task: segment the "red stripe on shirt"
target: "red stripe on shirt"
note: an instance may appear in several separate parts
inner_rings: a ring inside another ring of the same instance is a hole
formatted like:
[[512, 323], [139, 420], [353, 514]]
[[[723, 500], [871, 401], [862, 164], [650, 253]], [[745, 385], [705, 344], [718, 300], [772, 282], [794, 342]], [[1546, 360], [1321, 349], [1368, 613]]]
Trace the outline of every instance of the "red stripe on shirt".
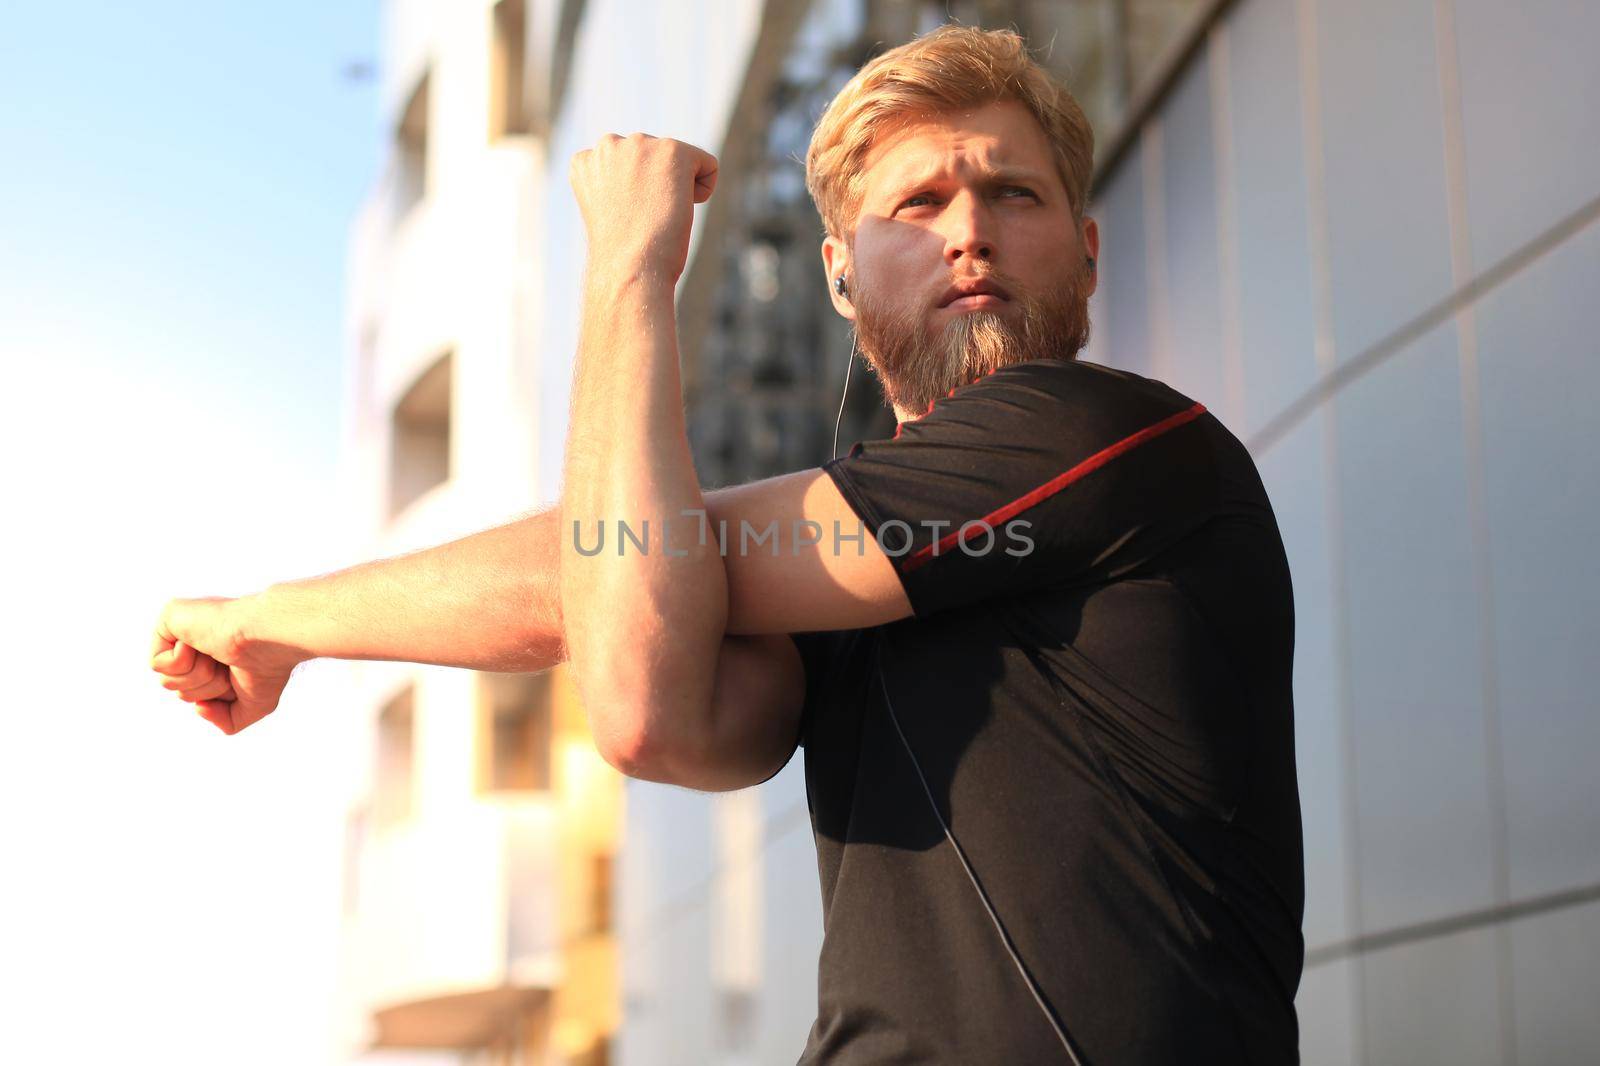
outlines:
[[[1144, 443], [1205, 413], [1204, 405], [1197, 402], [1192, 407], [1176, 413], [1105, 448], [1041, 485], [979, 519], [966, 522], [962, 527], [978, 533], [975, 522], [980, 522], [992, 529], [1025, 510], [1036, 505], [1119, 456]], [[957, 529], [908, 557], [901, 565], [901, 572], [910, 572], [959, 543], [963, 530]]]

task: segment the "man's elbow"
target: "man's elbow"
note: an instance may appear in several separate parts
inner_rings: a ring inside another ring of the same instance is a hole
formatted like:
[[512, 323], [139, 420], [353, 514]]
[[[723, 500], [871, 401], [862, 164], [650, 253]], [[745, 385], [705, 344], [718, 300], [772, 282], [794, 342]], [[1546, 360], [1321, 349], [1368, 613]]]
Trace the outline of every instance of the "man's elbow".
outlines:
[[659, 761], [662, 742], [658, 731], [650, 727], [650, 719], [645, 706], [612, 688], [601, 690], [594, 686], [580, 685], [581, 698], [586, 709], [594, 744], [601, 757], [618, 772], [628, 777], [638, 778], [647, 773], [651, 765]]
[[702, 792], [728, 791], [747, 787], [770, 777], [776, 768], [752, 777], [742, 772], [741, 767], [729, 766], [703, 751], [680, 747], [670, 747], [638, 739], [630, 744], [610, 745], [601, 749], [602, 757], [618, 772], [632, 779], [676, 786]]
[[620, 773], [629, 778], [667, 784], [684, 784], [681, 767], [694, 759], [689, 754], [697, 743], [683, 722], [675, 722], [650, 701], [618, 699], [609, 703], [613, 710], [600, 721], [595, 721], [594, 738], [598, 752], [605, 761]]
[[647, 749], [643, 734], [638, 732], [623, 732], [612, 729], [608, 736], [595, 729], [594, 739], [597, 750], [606, 763], [628, 778], [641, 778], [654, 754]]
[[627, 777], [665, 783], [681, 783], [680, 767], [694, 764], [711, 741], [713, 683], [716, 671], [697, 664], [696, 658], [683, 654], [660, 657], [639, 654], [636, 649], [622, 650], [611, 644], [600, 654], [577, 658], [580, 697], [586, 709], [596, 747], [604, 760]]

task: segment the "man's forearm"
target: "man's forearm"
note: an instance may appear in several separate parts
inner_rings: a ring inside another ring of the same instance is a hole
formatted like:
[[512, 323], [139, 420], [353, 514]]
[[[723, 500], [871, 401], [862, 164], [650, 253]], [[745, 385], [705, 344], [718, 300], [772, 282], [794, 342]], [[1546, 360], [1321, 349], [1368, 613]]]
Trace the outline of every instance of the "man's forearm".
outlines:
[[441, 545], [307, 579], [274, 584], [254, 598], [249, 625], [256, 638], [297, 648], [311, 657], [405, 661], [501, 672], [536, 672], [566, 660], [559, 590], [559, 506]]
[[[575, 675], [602, 752], [623, 766], [701, 743], [710, 730], [711, 699], [728, 610], [726, 572], [716, 543], [699, 520], [683, 513], [705, 508], [684, 429], [672, 281], [648, 270], [607, 273], [590, 268], [586, 284], [563, 481], [562, 598]], [[625, 549], [620, 540], [622, 521], [638, 533], [648, 521], [647, 550]], [[603, 528], [609, 539], [604, 550], [589, 555], [577, 544], [592, 544]], [[564, 543], [576, 524], [575, 545]]]

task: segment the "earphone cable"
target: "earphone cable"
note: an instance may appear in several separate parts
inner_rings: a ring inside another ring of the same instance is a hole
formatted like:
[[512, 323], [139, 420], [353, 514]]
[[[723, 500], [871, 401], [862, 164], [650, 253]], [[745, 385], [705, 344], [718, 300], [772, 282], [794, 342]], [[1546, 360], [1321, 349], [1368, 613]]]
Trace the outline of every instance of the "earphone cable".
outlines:
[[1043, 997], [1034, 978], [1026, 967], [964, 853], [945, 820], [925, 776], [894, 711], [882, 667], [882, 649], [887, 637], [881, 632], [875, 652], [878, 678], [890, 719], [910, 759], [938, 823], [977, 892], [1008, 954], [1021, 975], [1035, 1002], [1053, 1029], [1074, 1066], [1082, 1065], [1061, 1023]]
[[840, 426], [854, 366], [856, 351], [856, 339], [854, 330], [852, 329], [850, 358], [847, 364], [845, 381], [834, 429], [832, 448], [831, 454], [834, 459], [838, 457], [837, 451]]

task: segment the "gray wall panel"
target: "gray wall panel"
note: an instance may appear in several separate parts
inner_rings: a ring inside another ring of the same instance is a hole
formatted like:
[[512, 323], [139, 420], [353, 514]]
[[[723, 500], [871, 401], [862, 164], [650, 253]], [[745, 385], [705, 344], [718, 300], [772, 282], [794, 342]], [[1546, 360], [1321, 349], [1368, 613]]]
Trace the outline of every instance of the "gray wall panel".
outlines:
[[1311, 298], [1311, 278], [1294, 5], [1273, 0], [1242, 2], [1227, 24], [1237, 252], [1240, 296], [1240, 344], [1245, 377], [1245, 425], [1233, 429], [1242, 439], [1255, 431], [1313, 385], [1316, 375]]
[[1600, 745], [1600, 723], [1593, 665], [1600, 638], [1600, 569], [1592, 560], [1600, 535], [1600, 461], [1596, 460], [1593, 400], [1600, 390], [1600, 227], [1592, 225], [1480, 300], [1477, 313], [1483, 403], [1485, 483], [1495, 618], [1496, 665], [1507, 792], [1512, 897], [1600, 882], [1600, 779], [1593, 764]]
[[1485, 732], [1477, 649], [1479, 607], [1472, 576], [1456, 329], [1448, 323], [1350, 384], [1336, 398], [1342, 538], [1349, 612], [1349, 695], [1355, 730], [1355, 779], [1364, 931], [1394, 927], [1492, 903]]
[[626, 781], [622, 842], [617, 861], [618, 926], [624, 949], [620, 954], [622, 996], [627, 1022], [619, 1032], [618, 1061], [643, 1066], [694, 1060], [681, 1052], [703, 1046], [710, 1012], [696, 997], [703, 998], [710, 987], [710, 932], [707, 893], [694, 891], [710, 874], [713, 861], [709, 795], [638, 780]]
[[757, 1063], [791, 1063], [799, 1058], [817, 1011], [817, 974], [822, 935], [821, 889], [817, 876], [801, 877], [796, 873], [816, 870], [817, 860], [809, 817], [803, 805], [796, 823], [772, 838], [765, 854], [765, 928], [768, 938], [763, 957], [762, 1012], [757, 1025]]
[[1493, 931], [1476, 929], [1445, 937], [1406, 944], [1369, 954], [1364, 960], [1363, 1003], [1366, 1061], [1379, 1066], [1497, 1066], [1501, 1063]]
[[1354, 934], [1349, 925], [1345, 827], [1346, 795], [1342, 732], [1339, 716], [1333, 592], [1330, 565], [1321, 415], [1304, 422], [1256, 460], [1283, 538], [1290, 565], [1296, 615], [1294, 689], [1297, 768], [1305, 848], [1306, 908], [1303, 930], [1309, 948], [1343, 940]]
[[1164, 111], [1163, 183], [1170, 336], [1173, 349], [1166, 364], [1171, 369], [1167, 384], [1220, 413], [1224, 406], [1217, 212], [1208, 65], [1203, 55], [1187, 70]]
[[1142, 201], [1141, 152], [1134, 147], [1118, 169], [1107, 189], [1097, 190], [1101, 247], [1097, 268], [1101, 275], [1094, 313], [1099, 316], [1107, 332], [1106, 349], [1110, 364], [1137, 373], [1150, 374], [1151, 363], [1144, 224]]
[[1513, 4], [1477, 0], [1455, 4], [1469, 224], [1475, 270], [1480, 272], [1600, 193], [1600, 137], [1596, 137], [1595, 101], [1600, 98], [1600, 66], [1595, 63], [1595, 45], [1600, 39], [1600, 4], [1570, 0], [1526, 0]]
[[660, 1043], [651, 1048], [649, 1061], [668, 1066], [679, 1063], [710, 1062], [719, 1043], [719, 1005], [711, 975], [711, 911], [706, 894], [701, 894], [692, 904], [676, 911], [657, 935], [661, 938], [660, 955], [665, 964], [655, 991], [653, 1007], [657, 1014], [655, 1034]]
[[1600, 1059], [1600, 1012], [1595, 1009], [1596, 989], [1600, 989], [1600, 902], [1525, 918], [1512, 923], [1510, 930], [1515, 994], [1515, 1022], [1518, 1066], [1561, 1066]]
[[1334, 336], [1339, 361], [1348, 360], [1451, 292], [1442, 123], [1431, 3], [1380, 0], [1324, 0], [1316, 6]]
[[1352, 1011], [1353, 963], [1350, 959], [1340, 959], [1306, 970], [1296, 1000], [1300, 1028], [1301, 1066], [1356, 1066], [1359, 1062], [1356, 1027], [1357, 1021]]

